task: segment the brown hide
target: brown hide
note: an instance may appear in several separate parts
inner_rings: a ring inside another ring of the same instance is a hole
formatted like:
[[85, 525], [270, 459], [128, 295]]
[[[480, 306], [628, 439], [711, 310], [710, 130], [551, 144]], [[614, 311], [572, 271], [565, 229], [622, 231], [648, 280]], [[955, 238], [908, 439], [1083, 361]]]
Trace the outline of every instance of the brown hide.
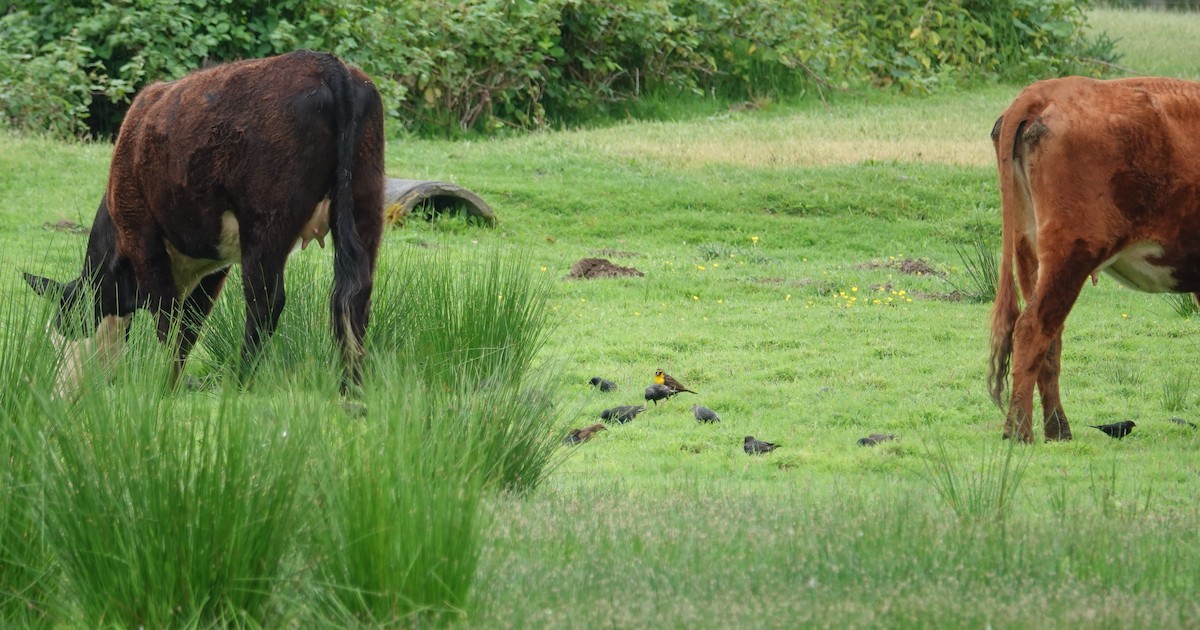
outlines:
[[[1000, 406], [1011, 367], [1012, 387], [1003, 435], [1032, 442], [1032, 403], [1035, 384], [1041, 395], [1046, 440], [1071, 439], [1071, 431], [1058, 394], [1063, 324], [1087, 279], [1102, 271], [1131, 288], [1151, 292], [1200, 292], [1200, 83], [1150, 78], [1105, 81], [1073, 77], [1034, 83], [1025, 89], [1004, 113], [993, 130], [1002, 202], [1003, 235], [998, 292], [992, 315], [990, 391]], [[1026, 302], [1022, 312], [1017, 294]]]
[[285, 302], [283, 272], [290, 251], [330, 232], [334, 248], [334, 284], [331, 302], [332, 329], [347, 364], [343, 387], [358, 382], [376, 258], [383, 225], [384, 147], [382, 108], [378, 92], [367, 76], [328, 54], [300, 51], [276, 57], [243, 61], [195, 72], [177, 81], [147, 86], [135, 99], [120, 129], [113, 155], [107, 190], [92, 230], [81, 280], [92, 282], [99, 297], [98, 316], [125, 315], [135, 307], [146, 306], [156, 313], [159, 338], [167, 342], [173, 322], [179, 322], [176, 369], [178, 373], [233, 263], [241, 262], [247, 310], [242, 366], [249, 370], [260, 346], [273, 332]]

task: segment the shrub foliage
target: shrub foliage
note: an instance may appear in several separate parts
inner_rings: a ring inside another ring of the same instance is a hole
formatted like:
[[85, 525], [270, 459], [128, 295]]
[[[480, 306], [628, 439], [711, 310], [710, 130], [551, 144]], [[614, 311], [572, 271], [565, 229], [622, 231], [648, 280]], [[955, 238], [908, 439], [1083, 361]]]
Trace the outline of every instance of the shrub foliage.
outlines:
[[962, 0], [934, 3], [923, 0], [693, 0], [636, 0], [614, 3], [603, 0], [395, 0], [367, 5], [353, 0], [17, 0], [0, 19], [0, 121], [63, 136], [113, 133], [134, 91], [151, 81], [173, 79], [203, 65], [306, 48], [331, 51], [368, 70], [383, 90], [391, 117], [409, 130], [451, 132], [536, 127], [602, 113], [645, 95], [666, 96], [693, 93], [734, 100], [876, 85], [923, 91], [944, 80], [968, 77], [1021, 79], [1079, 70], [1095, 59], [1113, 61], [1111, 41], [1087, 39], [1083, 9], [1073, 0]]

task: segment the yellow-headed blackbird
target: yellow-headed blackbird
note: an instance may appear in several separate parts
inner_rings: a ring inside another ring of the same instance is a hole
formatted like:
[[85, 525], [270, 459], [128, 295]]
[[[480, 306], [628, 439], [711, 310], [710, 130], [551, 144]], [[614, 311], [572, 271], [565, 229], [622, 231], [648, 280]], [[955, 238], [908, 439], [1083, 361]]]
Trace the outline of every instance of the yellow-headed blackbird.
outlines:
[[896, 439], [897, 436], [893, 434], [885, 434], [873, 433], [868, 436], [860, 439], [856, 442], [861, 446], [874, 446], [882, 442]]
[[688, 389], [681, 384], [674, 378], [661, 369], [657, 369], [655, 373], [654, 380], [656, 384], [664, 385], [673, 389], [677, 393], [683, 392], [696, 393], [695, 391]]
[[1102, 425], [1089, 425], [1102, 431], [1111, 437], [1121, 439], [1132, 432], [1133, 429], [1136, 425], [1134, 421], [1130, 420]]
[[599, 388], [603, 392], [611, 392], [617, 390], [617, 385], [613, 382], [598, 376], [591, 378], [589, 382], [590, 384]]
[[746, 454], [751, 455], [769, 453], [777, 448], [778, 444], [758, 440], [751, 436], [747, 435], [744, 439], [744, 444], [743, 448]]
[[625, 405], [603, 410], [600, 415], [601, 419], [607, 421], [614, 421], [621, 424], [627, 423], [632, 420], [645, 409], [644, 406]]
[[575, 445], [589, 440], [596, 432], [608, 429], [601, 422], [593, 425], [579, 429], [572, 429], [567, 436], [563, 439], [564, 444], [571, 445]]
[[659, 400], [668, 399], [679, 392], [665, 385], [659, 384], [651, 384], [646, 388], [644, 396], [646, 401], [653, 401], [656, 406]]
[[718, 414], [709, 408], [695, 403], [692, 407], [695, 419], [699, 422], [704, 423], [720, 422], [720, 418]]

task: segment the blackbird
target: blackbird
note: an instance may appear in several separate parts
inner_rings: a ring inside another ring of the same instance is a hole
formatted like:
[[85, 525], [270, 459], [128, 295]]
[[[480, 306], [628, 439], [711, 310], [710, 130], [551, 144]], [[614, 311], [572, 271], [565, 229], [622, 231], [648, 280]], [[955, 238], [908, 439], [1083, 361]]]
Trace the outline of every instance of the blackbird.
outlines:
[[897, 436], [893, 434], [885, 434], [873, 433], [868, 436], [860, 439], [856, 442], [861, 446], [874, 446], [882, 442], [896, 439]]
[[603, 410], [600, 415], [601, 419], [607, 421], [614, 421], [621, 424], [627, 423], [632, 420], [645, 409], [644, 406], [625, 405]]
[[695, 394], [696, 392], [685, 387], [674, 378], [661, 369], [657, 369], [654, 378], [655, 384], [664, 385], [678, 392], [687, 392]]
[[617, 390], [617, 385], [613, 382], [598, 376], [591, 378], [589, 382], [590, 384], [599, 388], [603, 392], [611, 392]]
[[712, 410], [702, 405], [694, 404], [692, 407], [695, 419], [699, 422], [704, 423], [720, 422], [720, 418], [718, 414]]
[[1102, 425], [1089, 425], [1102, 431], [1113, 438], [1121, 439], [1132, 432], [1133, 429], [1136, 425], [1134, 421], [1130, 420]]
[[563, 442], [568, 445], [575, 445], [589, 440], [597, 431], [608, 430], [603, 423], [598, 423], [593, 425], [579, 429], [572, 429], [564, 439]]
[[763, 454], [771, 452], [777, 448], [778, 444], [758, 440], [751, 436], [747, 435], [744, 439], [743, 449], [748, 455]]
[[653, 401], [656, 406], [659, 400], [667, 399], [680, 392], [668, 386], [660, 384], [650, 384], [645, 391], [645, 400], [649, 401]]

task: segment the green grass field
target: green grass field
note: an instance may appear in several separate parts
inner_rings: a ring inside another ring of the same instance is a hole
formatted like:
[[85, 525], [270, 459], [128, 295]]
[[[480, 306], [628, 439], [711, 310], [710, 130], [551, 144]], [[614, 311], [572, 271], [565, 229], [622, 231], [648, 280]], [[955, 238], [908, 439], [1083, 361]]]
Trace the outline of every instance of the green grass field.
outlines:
[[[831, 102], [773, 103], [758, 111], [713, 111], [668, 122], [628, 122], [608, 127], [466, 142], [403, 139], [388, 145], [388, 172], [395, 177], [450, 180], [480, 193], [498, 212], [500, 227], [485, 231], [452, 216], [390, 230], [379, 274], [392, 288], [377, 309], [399, 308], [413, 264], [467, 264], [495, 254], [517, 260], [545, 295], [550, 328], [533, 369], [545, 375], [560, 427], [592, 425], [604, 407], [642, 402], [642, 391], [660, 366], [699, 394], [682, 394], [578, 447], [559, 449], [547, 478], [531, 492], [488, 492], [483, 503], [478, 564], [462, 623], [472, 627], [1194, 627], [1200, 623], [1200, 503], [1200, 432], [1167, 421], [1174, 416], [1200, 422], [1197, 321], [1177, 313], [1166, 299], [1125, 290], [1106, 278], [1084, 290], [1065, 332], [1062, 386], [1075, 441], [1014, 448], [1000, 440], [1002, 416], [986, 396], [988, 304], [951, 298], [970, 281], [955, 248], [981, 238], [999, 248], [999, 203], [989, 131], [1020, 86], [1001, 85], [917, 97], [840, 95]], [[62, 278], [78, 271], [86, 236], [50, 228], [58, 220], [89, 224], [102, 190], [111, 148], [0, 135], [0, 263]], [[1095, 10], [1092, 23], [1121, 39], [1122, 65], [1150, 74], [1199, 78], [1200, 21], [1193, 16]], [[330, 378], [289, 377], [287, 369], [271, 369], [246, 395], [249, 406], [310, 407], [330, 424], [352, 422], [336, 411]], [[285, 323], [280, 335], [321, 338], [331, 252], [311, 249], [292, 258], [288, 290], [316, 305]], [[596, 255], [644, 272], [644, 278], [566, 280], [573, 262]], [[0, 297], [10, 306], [34, 300], [15, 272], [0, 280]], [[1119, 442], [1085, 425], [1130, 418], [1139, 422], [1134, 434]], [[751, 458], [741, 452], [743, 435], [781, 443], [775, 454]], [[241, 297], [230, 292], [214, 315], [239, 325]], [[718, 425], [699, 425], [690, 416], [693, 402], [710, 406], [724, 418]], [[205, 377], [220, 360], [202, 348], [188, 370]], [[896, 433], [900, 439], [868, 449], [854, 443], [871, 432]], [[618, 382], [618, 392], [601, 394], [586, 383], [597, 374]], [[308, 611], [301, 586], [275, 606]], [[179, 406], [203, 406], [212, 394], [187, 393]], [[94, 625], [69, 615], [60, 625]]]

